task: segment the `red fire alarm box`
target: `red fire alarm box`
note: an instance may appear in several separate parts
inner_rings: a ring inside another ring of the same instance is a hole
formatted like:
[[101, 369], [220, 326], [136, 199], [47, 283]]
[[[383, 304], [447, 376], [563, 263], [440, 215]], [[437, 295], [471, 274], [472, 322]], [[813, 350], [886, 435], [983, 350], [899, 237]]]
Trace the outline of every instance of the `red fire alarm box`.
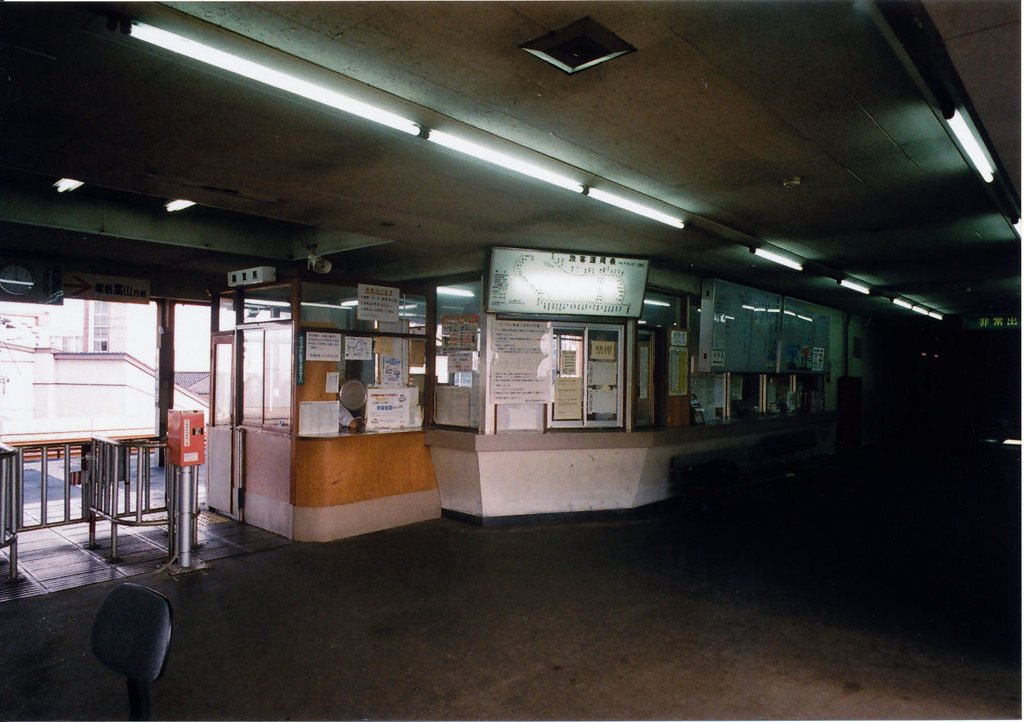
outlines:
[[205, 429], [203, 411], [182, 411], [172, 410], [168, 412], [167, 437], [168, 463], [177, 466], [188, 466], [205, 464]]

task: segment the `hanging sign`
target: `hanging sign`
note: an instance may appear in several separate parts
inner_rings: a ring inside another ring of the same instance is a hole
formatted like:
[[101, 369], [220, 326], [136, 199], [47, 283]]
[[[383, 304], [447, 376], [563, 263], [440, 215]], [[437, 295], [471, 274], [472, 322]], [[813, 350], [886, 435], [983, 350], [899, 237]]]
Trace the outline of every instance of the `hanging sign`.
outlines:
[[626, 258], [590, 253], [567, 253], [511, 248], [493, 248], [488, 289], [488, 311], [495, 313], [554, 314], [637, 317], [641, 315], [648, 271], [647, 259]]
[[92, 300], [148, 304], [150, 300], [150, 283], [148, 279], [141, 279], [102, 275], [69, 273], [64, 276], [64, 297], [71, 299]]

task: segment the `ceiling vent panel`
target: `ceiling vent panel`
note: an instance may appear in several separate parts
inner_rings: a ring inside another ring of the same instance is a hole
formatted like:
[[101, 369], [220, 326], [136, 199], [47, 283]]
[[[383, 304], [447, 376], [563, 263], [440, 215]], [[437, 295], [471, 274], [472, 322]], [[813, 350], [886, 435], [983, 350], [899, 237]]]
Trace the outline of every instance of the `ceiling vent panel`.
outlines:
[[572, 74], [634, 51], [635, 48], [589, 17], [585, 17], [560, 30], [553, 31], [519, 46], [524, 50], [552, 64], [567, 73]]

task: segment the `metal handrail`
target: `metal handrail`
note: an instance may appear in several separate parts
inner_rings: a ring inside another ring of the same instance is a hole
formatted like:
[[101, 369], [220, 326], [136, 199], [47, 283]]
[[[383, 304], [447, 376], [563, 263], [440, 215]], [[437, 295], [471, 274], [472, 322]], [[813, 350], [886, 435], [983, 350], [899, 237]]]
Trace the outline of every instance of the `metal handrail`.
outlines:
[[0, 443], [0, 548], [9, 547], [9, 576], [12, 581], [17, 579], [18, 555], [17, 541], [21, 525], [22, 463], [21, 450]]

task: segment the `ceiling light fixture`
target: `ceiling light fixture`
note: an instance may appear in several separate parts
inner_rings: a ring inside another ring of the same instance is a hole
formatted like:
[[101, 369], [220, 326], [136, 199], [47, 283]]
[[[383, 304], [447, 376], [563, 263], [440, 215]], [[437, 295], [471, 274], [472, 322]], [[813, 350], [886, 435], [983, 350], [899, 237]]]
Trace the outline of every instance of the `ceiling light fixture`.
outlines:
[[585, 190], [588, 196], [597, 200], [680, 229], [684, 229], [685, 225], [683, 220], [605, 191], [593, 188], [589, 188]]
[[53, 187], [60, 193], [74, 191], [85, 184], [81, 181], [69, 178], [62, 178], [53, 184]]
[[929, 315], [929, 310], [921, 306], [915, 306], [917, 305], [911, 307], [911, 310], [917, 313], [924, 315]]
[[658, 300], [648, 299], [644, 299], [643, 303], [646, 305], [661, 307], [669, 307], [672, 305], [668, 302]]
[[290, 75], [143, 23], [132, 22], [131, 37], [273, 87], [412, 135], [420, 135], [420, 126], [411, 120]]
[[898, 298], [893, 298], [891, 302], [898, 306], [909, 309], [913, 308], [912, 304], [902, 299]]
[[761, 248], [755, 248], [751, 250], [755, 255], [778, 264], [791, 268], [795, 270], [802, 271], [804, 267], [798, 262], [793, 260]]
[[841, 279], [838, 284], [843, 287], [865, 295], [870, 294], [870, 288], [866, 286], [848, 279]]
[[976, 168], [986, 182], [991, 183], [994, 178], [994, 171], [982, 146], [958, 110], [955, 110], [952, 117], [948, 121], [949, 126]]
[[928, 312], [928, 316], [935, 319], [940, 320], [944, 319], [942, 315], [936, 312]]
[[190, 207], [196, 204], [193, 201], [182, 199], [168, 201], [165, 205], [165, 209], [169, 212], [176, 212]]
[[578, 193], [584, 193], [584, 186], [580, 183], [560, 174], [552, 172], [530, 163], [526, 162], [447, 133], [431, 129], [427, 135], [427, 139], [442, 146], [532, 178]]

